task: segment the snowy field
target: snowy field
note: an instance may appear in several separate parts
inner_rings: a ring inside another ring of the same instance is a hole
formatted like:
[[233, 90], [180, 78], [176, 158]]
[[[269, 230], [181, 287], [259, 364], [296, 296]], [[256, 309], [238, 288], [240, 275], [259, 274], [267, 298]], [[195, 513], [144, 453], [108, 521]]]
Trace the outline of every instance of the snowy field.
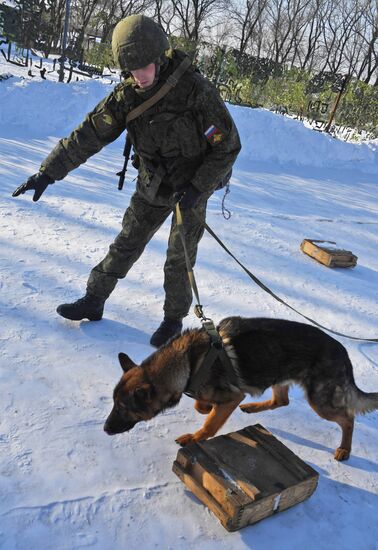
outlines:
[[[325, 549], [376, 550], [378, 546], [378, 411], [357, 419], [350, 461], [337, 464], [332, 455], [340, 440], [340, 427], [319, 418], [309, 407], [298, 387], [291, 389], [291, 406], [251, 417], [236, 411], [220, 433], [259, 422], [320, 473], [319, 487], [308, 501], [236, 533], [227, 533], [210, 512], [188, 492], [171, 470], [178, 449], [174, 437], [196, 429], [204, 419], [193, 410], [193, 401], [185, 396], [177, 407], [126, 434], [109, 437], [101, 429], [112, 405], [112, 389], [122, 374], [116, 358], [119, 351], [127, 352], [137, 363], [152, 352], [148, 339], [162, 319], [162, 279], [169, 224], [164, 224], [139, 261], [107, 302], [104, 319], [99, 323], [65, 321], [55, 313], [56, 305], [82, 296], [89, 270], [102, 259], [117, 232], [134, 187], [135, 172], [130, 169], [124, 191], [118, 191], [116, 173], [122, 166], [123, 137], [64, 179], [50, 187], [38, 203], [32, 202], [30, 193], [12, 199], [11, 192], [35, 171], [59, 138], [67, 134], [111, 88], [97, 80], [66, 85], [40, 79], [22, 80], [19, 74], [0, 83], [0, 323], [0, 548], [7, 550], [137, 549], [266, 550], [321, 550]], [[301, 123], [266, 111], [230, 106], [242, 138], [243, 149], [236, 164], [227, 205], [233, 215], [228, 222], [221, 215], [222, 192], [217, 192], [209, 202], [208, 222], [241, 261], [270, 288], [300, 311], [334, 330], [365, 338], [378, 336], [378, 142], [350, 145], [305, 128]], [[207, 234], [201, 242], [195, 273], [206, 315], [217, 321], [229, 315], [262, 316], [303, 320], [258, 288]], [[303, 238], [329, 239], [359, 256], [355, 269], [327, 269], [298, 250]], [[378, 392], [378, 345], [339, 338], [349, 351], [359, 388]], [[200, 326], [192, 311], [185, 321], [185, 327]], [[0, 63], [0, 74], [14, 69]]]

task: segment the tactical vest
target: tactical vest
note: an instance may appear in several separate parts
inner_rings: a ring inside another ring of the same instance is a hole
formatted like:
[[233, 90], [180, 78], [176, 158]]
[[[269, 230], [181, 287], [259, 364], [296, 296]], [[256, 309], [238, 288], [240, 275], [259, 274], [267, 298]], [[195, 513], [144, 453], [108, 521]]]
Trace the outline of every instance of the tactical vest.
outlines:
[[[171, 91], [156, 104], [126, 125], [134, 149], [139, 159], [139, 169], [137, 186], [139, 191], [152, 201], [157, 195], [167, 197], [189, 183], [199, 165], [203, 160], [207, 147], [199, 114], [195, 110], [195, 104], [196, 85], [199, 76], [191, 66]], [[134, 108], [147, 98], [145, 94], [139, 94], [130, 86], [126, 86], [125, 91], [126, 103], [129, 107], [128, 111]], [[177, 67], [185, 55], [178, 51], [167, 70], [163, 73], [160, 86], [165, 80]], [[152, 95], [159, 89], [157, 85], [147, 94]]]

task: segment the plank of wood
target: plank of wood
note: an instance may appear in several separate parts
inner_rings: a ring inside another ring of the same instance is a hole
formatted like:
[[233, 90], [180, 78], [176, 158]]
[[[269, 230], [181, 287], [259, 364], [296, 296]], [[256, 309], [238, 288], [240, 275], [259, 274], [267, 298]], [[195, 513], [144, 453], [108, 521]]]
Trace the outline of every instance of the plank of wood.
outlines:
[[318, 477], [318, 473], [310, 466], [304, 462], [282, 443], [277, 439], [267, 430], [262, 425], [257, 424], [255, 425], [244, 428], [241, 432], [246, 431], [254, 439], [263, 446], [265, 450], [269, 453], [297, 478], [299, 482], [309, 477], [315, 476]]
[[[247, 502], [243, 503], [244, 505], [251, 502], [251, 498], [254, 501], [263, 497], [263, 492], [251, 480], [245, 473], [247, 466], [243, 460], [238, 461], [238, 449], [235, 445], [234, 449], [230, 449], [230, 443], [226, 436], [219, 436], [214, 440], [210, 440], [199, 444], [204, 453], [209, 457], [212, 463], [216, 463], [221, 470], [227, 473], [234, 483], [242, 489], [243, 493], [249, 497]], [[232, 457], [232, 463], [224, 459], [230, 456]], [[224, 449], [223, 454], [221, 447], [223, 443]], [[216, 448], [213, 449], [213, 444]]]
[[187, 473], [176, 460], [173, 464], [173, 471], [183, 482], [190, 490], [194, 494], [213, 512], [227, 530], [232, 530], [232, 522], [229, 517], [217, 501], [194, 479]]
[[215, 499], [219, 502], [231, 518], [234, 515], [236, 510], [250, 502], [250, 500], [240, 488], [236, 484], [232, 484], [225, 474], [214, 461], [210, 459], [206, 453], [205, 454], [199, 445], [196, 443], [178, 451], [176, 460], [183, 468], [192, 477], [207, 490], [212, 494]]
[[283, 457], [272, 452], [259, 442], [251, 439], [251, 435], [243, 430], [215, 438], [202, 443], [202, 447], [209, 456], [223, 469], [227, 471], [250, 497], [258, 495], [262, 498], [299, 482], [297, 471], [291, 472], [289, 468], [283, 468], [282, 463]]
[[282, 511], [296, 504], [305, 500], [310, 497], [317, 487], [318, 481], [318, 477], [313, 477], [286, 490], [281, 493], [279, 501], [277, 504], [277, 511]]

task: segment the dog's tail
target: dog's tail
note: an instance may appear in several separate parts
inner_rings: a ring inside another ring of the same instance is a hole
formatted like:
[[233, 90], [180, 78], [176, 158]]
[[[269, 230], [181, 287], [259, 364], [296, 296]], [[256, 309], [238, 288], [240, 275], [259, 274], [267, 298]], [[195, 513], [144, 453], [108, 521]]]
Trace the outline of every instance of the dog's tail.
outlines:
[[356, 413], [363, 414], [374, 411], [378, 409], [378, 393], [376, 392], [368, 393], [364, 392], [357, 387], [354, 396], [353, 403], [353, 407]]

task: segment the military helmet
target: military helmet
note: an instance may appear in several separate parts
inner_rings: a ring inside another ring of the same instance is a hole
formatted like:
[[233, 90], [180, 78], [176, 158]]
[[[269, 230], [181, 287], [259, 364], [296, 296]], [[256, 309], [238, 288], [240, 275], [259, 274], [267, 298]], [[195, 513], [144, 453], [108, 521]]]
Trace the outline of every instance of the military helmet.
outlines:
[[121, 20], [116, 26], [113, 32], [112, 39], [112, 46], [113, 56], [115, 61], [121, 69], [129, 72], [138, 69], [143, 68], [159, 59], [164, 52], [170, 47], [167, 36], [159, 25], [149, 17], [142, 15], [131, 15]]

